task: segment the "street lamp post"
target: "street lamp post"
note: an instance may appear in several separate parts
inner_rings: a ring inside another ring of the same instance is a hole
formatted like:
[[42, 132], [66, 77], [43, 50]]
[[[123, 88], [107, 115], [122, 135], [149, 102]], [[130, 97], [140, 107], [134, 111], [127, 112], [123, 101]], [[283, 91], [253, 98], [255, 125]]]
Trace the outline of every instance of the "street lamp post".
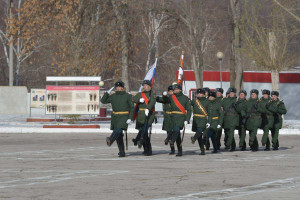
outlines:
[[222, 89], [222, 61], [224, 54], [222, 52], [218, 52], [217, 55], [218, 60], [219, 58], [220, 68], [220, 86]]

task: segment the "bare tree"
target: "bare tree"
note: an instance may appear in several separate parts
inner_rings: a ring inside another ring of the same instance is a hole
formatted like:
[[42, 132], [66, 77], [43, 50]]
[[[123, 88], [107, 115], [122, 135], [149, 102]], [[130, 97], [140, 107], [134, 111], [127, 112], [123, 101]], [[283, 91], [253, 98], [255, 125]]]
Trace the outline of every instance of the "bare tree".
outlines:
[[230, 0], [230, 4], [232, 13], [232, 52], [231, 50], [232, 57], [232, 61], [230, 69], [230, 85], [231, 87], [235, 86], [238, 92], [241, 89], [242, 85], [243, 74], [243, 70], [241, 54], [241, 34], [240, 30], [241, 10], [241, 1], [239, 0]]
[[271, 71], [272, 75], [272, 86], [273, 90], [279, 90], [279, 72], [283, 69], [291, 65], [295, 62], [295, 55], [293, 52], [289, 52], [288, 49], [293, 32], [288, 29], [286, 22], [286, 16], [272, 5], [269, 5], [269, 7], [264, 6], [257, 2], [253, 4], [247, 4], [247, 10], [245, 10], [243, 25], [242, 31], [245, 45], [244, 50], [250, 57], [259, 66], [263, 69]]
[[128, 4], [127, 0], [123, 0], [119, 1], [116, 0], [112, 0], [112, 2], [115, 14], [120, 25], [121, 35], [121, 53], [122, 73], [122, 80], [125, 84], [128, 91], [130, 91], [129, 80], [128, 70], [129, 62], [129, 35], [128, 18], [127, 14]]
[[187, 29], [187, 32], [181, 30], [180, 33], [186, 51], [190, 54], [191, 58], [192, 68], [194, 70], [197, 88], [202, 87], [203, 85], [203, 77], [204, 59], [204, 55], [208, 50], [212, 43], [215, 35], [212, 31], [212, 26], [208, 19], [209, 14], [204, 6], [205, 2], [203, 0], [199, 1], [189, 0], [184, 0], [183, 5], [179, 5], [179, 15], [180, 19], [183, 23]]

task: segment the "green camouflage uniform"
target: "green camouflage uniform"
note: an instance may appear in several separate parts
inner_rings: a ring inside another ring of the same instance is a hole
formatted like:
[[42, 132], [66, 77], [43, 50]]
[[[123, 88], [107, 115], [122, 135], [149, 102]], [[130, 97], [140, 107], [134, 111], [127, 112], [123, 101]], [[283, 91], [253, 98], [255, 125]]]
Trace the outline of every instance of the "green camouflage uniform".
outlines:
[[274, 124], [271, 130], [272, 136], [272, 145], [275, 150], [277, 150], [279, 146], [279, 140], [278, 142], [279, 133], [279, 129], [283, 128], [282, 127], [282, 115], [287, 113], [287, 110], [283, 102], [278, 99], [279, 100], [273, 101], [273, 100], [268, 103], [267, 109], [271, 112], [273, 113], [274, 119]]
[[239, 147], [243, 150], [247, 149], [246, 148], [246, 144], [245, 140], [246, 136], [246, 130], [245, 126], [242, 122], [243, 117], [245, 117], [246, 116], [242, 115], [242, 111], [245, 106], [245, 104], [247, 101], [247, 99], [246, 98], [242, 99], [239, 98], [236, 104], [236, 111], [238, 112], [239, 116], [239, 125], [238, 129], [240, 141], [239, 142]]

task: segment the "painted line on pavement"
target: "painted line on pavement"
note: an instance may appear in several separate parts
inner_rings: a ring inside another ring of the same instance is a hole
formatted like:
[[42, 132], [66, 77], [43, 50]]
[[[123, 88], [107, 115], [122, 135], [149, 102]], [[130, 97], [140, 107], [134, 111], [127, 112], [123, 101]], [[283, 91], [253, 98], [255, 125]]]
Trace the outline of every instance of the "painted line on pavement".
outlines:
[[296, 177], [292, 178], [277, 180], [263, 183], [255, 185], [242, 187], [238, 188], [232, 188], [205, 192], [193, 193], [181, 196], [155, 199], [156, 200], [187, 200], [185, 199], [194, 200], [198, 200], [203, 199], [207, 200], [212, 199], [229, 199], [235, 197], [241, 197], [259, 193], [275, 191], [284, 189], [288, 189], [298, 187], [300, 187], [300, 177]]
[[[69, 170], [71, 171], [51, 171], [49, 172], [54, 172], [58, 173], [58, 174], [35, 177], [18, 179], [5, 181], [0, 182], [0, 189], [16, 187], [33, 185], [51, 183], [59, 182], [76, 179], [87, 178], [99, 176], [113, 175], [125, 173], [127, 173], [130, 171], [104, 170], [79, 170], [75, 171]], [[47, 173], [50, 171], [48, 170], [44, 170], [46, 171], [39, 171], [37, 172]], [[35, 171], [27, 171], [27, 173], [35, 173]], [[20, 171], [16, 171], [14, 172], [19, 174], [17, 175], [20, 175]]]

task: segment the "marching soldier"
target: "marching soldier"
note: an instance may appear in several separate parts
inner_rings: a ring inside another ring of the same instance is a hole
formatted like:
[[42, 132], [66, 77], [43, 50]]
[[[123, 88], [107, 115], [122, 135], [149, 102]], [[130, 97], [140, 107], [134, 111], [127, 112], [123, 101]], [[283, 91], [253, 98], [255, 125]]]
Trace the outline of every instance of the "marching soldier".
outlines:
[[206, 98], [208, 98], [208, 95], [210, 91], [210, 88], [206, 87], [202, 88], [204, 89]]
[[[165, 145], [168, 145], [168, 143], [170, 139], [172, 136], [172, 126], [171, 115], [172, 111], [170, 103], [164, 103], [163, 97], [158, 97], [157, 95], [156, 100], [157, 102], [162, 103], [163, 103], [164, 118], [163, 125], [162, 129], [166, 131], [167, 131], [167, 137], [164, 141]], [[173, 95], [173, 87], [172, 85], [168, 87], [168, 94], [166, 95], [170, 96]], [[170, 145], [171, 151], [169, 154], [171, 155], [175, 154], [175, 150], [174, 145]]]
[[221, 101], [221, 104], [223, 108], [224, 114], [224, 123], [225, 139], [226, 137], [225, 143], [226, 149], [230, 149], [230, 151], [235, 151], [236, 145], [234, 137], [234, 133], [235, 129], [239, 124], [239, 117], [238, 113], [235, 108], [236, 106], [237, 97], [236, 96], [236, 88], [231, 87], [231, 88], [228, 89], [229, 93], [229, 96]]
[[190, 99], [182, 93], [182, 86], [178, 84], [175, 84], [174, 86], [173, 84], [174, 94], [168, 97], [167, 97], [165, 91], [164, 94], [164, 100], [166, 103], [170, 103], [172, 111], [171, 118], [173, 125], [173, 134], [171, 139], [169, 142], [172, 146], [176, 141], [176, 143], [178, 150], [178, 154], [175, 156], [182, 156], [182, 142], [180, 134], [180, 130], [182, 130], [187, 125], [189, 120], [190, 120], [191, 114], [191, 110]]
[[[223, 88], [216, 88], [216, 102], [221, 103], [221, 102], [223, 99], [223, 95], [224, 91]], [[218, 150], [220, 150], [221, 144], [222, 128], [217, 130], [216, 139]], [[225, 125], [221, 126], [224, 127], [224, 126]]]
[[279, 144], [278, 138], [279, 136], [279, 129], [283, 128], [282, 127], [282, 115], [287, 113], [287, 110], [284, 104], [284, 102], [279, 100], [278, 95], [279, 97], [279, 92], [277, 91], [272, 91], [271, 93], [272, 99], [266, 106], [268, 110], [272, 112], [274, 117], [274, 124], [271, 130], [272, 136], [272, 144], [273, 150], [278, 150]]
[[266, 146], [265, 151], [269, 151], [270, 149], [270, 143], [268, 135], [269, 135], [269, 130], [272, 129], [272, 128], [274, 124], [274, 120], [273, 113], [266, 108], [267, 103], [271, 100], [270, 95], [270, 91], [265, 89], [265, 90], [262, 91], [263, 97], [261, 97], [261, 101], [263, 109], [263, 111], [261, 115], [262, 119], [262, 122], [261, 129], [263, 129], [263, 134], [261, 142], [262, 142], [262, 146]]
[[238, 130], [240, 142], [239, 140], [239, 146], [241, 151], [245, 151], [246, 149], [246, 144], [245, 140], [246, 136], [246, 130], [245, 126], [242, 122], [242, 120], [244, 116], [242, 116], [242, 110], [245, 106], [246, 101], [247, 103], [246, 95], [247, 97], [247, 92], [244, 90], [240, 90], [239, 94], [239, 98], [237, 102], [236, 103], [236, 109], [239, 115], [239, 125]]
[[216, 134], [217, 130], [221, 128], [221, 124], [223, 123], [223, 119], [224, 115], [223, 111], [221, 107], [221, 104], [216, 102], [216, 93], [212, 91], [210, 91], [208, 96], [209, 98], [209, 102], [207, 106], [208, 120], [206, 126], [207, 130], [208, 128], [207, 133], [206, 140], [210, 140], [208, 139], [211, 138], [213, 145], [214, 148], [213, 153], [217, 153], [218, 152], [217, 149], [218, 149], [216, 141]]
[[151, 82], [148, 80], [144, 80], [142, 84], [143, 86], [143, 91], [133, 96], [132, 100], [134, 103], [138, 103], [139, 107], [139, 108], [136, 120], [136, 129], [139, 130], [138, 136], [136, 138], [137, 143], [139, 147], [139, 149], [142, 145], [144, 148], [144, 152], [146, 156], [151, 156], [152, 154], [152, 149], [150, 139], [148, 135], [148, 130], [151, 126], [154, 120], [154, 110], [156, 101], [152, 92], [151, 87]]
[[[206, 150], [209, 150], [210, 146], [210, 144], [209, 140], [206, 139], [206, 135], [207, 134], [203, 135], [203, 140], [206, 147]], [[202, 88], [205, 90], [205, 96], [208, 100], [209, 91], [210, 93], [210, 88], [206, 87]]]
[[[124, 90], [124, 83], [121, 81], [116, 81], [115, 86], [105, 93], [101, 99], [101, 103], [105, 104], [110, 103], [111, 103], [113, 112], [112, 111], [111, 128], [109, 129], [113, 130], [113, 132], [110, 137], [107, 137], [106, 140], [108, 146], [111, 146], [116, 139], [117, 143], [119, 150], [119, 157], [125, 157], [125, 152], [123, 139], [123, 135], [122, 131], [127, 130], [128, 126], [132, 121], [134, 112], [134, 106], [131, 100], [132, 96], [129, 94]], [[115, 88], [115, 93], [111, 95], [110, 96], [111, 91]]]
[[195, 132], [196, 132], [194, 136], [191, 137], [191, 140], [193, 144], [194, 144], [197, 139], [198, 141], [201, 151], [201, 155], [205, 155], [205, 151], [204, 146], [202, 135], [206, 128], [207, 120], [207, 110], [206, 112], [208, 101], [205, 96], [205, 90], [201, 88], [198, 88], [196, 92], [197, 95], [196, 98], [191, 101], [191, 104], [193, 108], [193, 122], [192, 131]]
[[247, 131], [248, 130], [250, 135], [249, 142], [250, 149], [253, 151], [258, 151], [258, 147], [257, 135], [257, 131], [261, 126], [262, 119], [261, 118], [262, 107], [259, 99], [258, 98], [259, 91], [257, 89], [253, 89], [250, 91], [251, 97], [247, 101], [243, 110], [242, 111], [242, 116], [246, 116], [243, 118], [243, 122], [246, 126]]

